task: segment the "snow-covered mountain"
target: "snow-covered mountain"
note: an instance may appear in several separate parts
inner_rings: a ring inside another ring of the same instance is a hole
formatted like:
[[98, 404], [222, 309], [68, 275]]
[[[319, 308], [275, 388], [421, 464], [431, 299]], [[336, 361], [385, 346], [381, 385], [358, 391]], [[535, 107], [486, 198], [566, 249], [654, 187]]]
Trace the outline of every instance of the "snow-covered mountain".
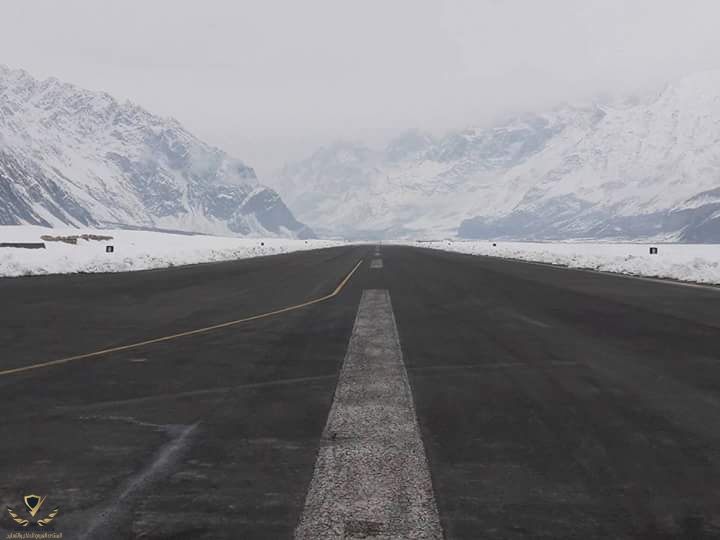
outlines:
[[702, 72], [685, 77], [655, 95], [624, 104], [561, 108], [547, 113], [512, 118], [491, 127], [467, 129], [436, 139], [419, 132], [406, 133], [378, 152], [353, 143], [339, 143], [321, 149], [302, 162], [287, 165], [273, 180], [299, 218], [321, 232], [352, 237], [431, 237], [456, 236], [482, 238], [508, 237], [529, 239], [658, 237], [688, 241], [720, 241], [720, 72]]
[[105, 93], [87, 91], [54, 79], [36, 80], [25, 72], [0, 66], [0, 224], [19, 224], [87, 226], [129, 226], [223, 234], [302, 237], [312, 236], [312, 231], [296, 220], [275, 191], [259, 184], [253, 169], [195, 138], [176, 121], [155, 116], [129, 102], [121, 103]]

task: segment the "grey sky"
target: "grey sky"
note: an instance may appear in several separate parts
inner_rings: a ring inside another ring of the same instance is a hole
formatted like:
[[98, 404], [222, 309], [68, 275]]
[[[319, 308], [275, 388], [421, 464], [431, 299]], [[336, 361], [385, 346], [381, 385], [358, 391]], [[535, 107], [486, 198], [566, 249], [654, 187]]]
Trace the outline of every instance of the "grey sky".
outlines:
[[26, 69], [37, 76], [50, 76], [133, 100], [156, 113], [176, 117], [197, 135], [243, 159], [265, 174], [288, 158], [298, 158], [321, 143], [340, 137], [379, 141], [397, 131], [412, 127], [435, 130], [481, 123], [503, 112], [547, 107], [569, 100], [581, 100], [601, 93], [624, 94], [650, 88], [686, 72], [720, 67], [720, 3], [716, 0], [281, 0], [127, 0], [120, 2], [89, 0], [4, 0], [0, 5], [0, 63]]

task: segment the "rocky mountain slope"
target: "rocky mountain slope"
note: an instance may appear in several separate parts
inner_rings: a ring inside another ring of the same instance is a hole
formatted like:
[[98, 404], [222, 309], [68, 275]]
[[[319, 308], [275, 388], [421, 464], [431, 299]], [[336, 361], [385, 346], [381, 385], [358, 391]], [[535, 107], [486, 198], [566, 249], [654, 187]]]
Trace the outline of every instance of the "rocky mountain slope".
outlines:
[[52, 226], [124, 226], [238, 235], [304, 237], [311, 236], [312, 231], [296, 220], [275, 191], [259, 184], [253, 169], [195, 138], [176, 121], [158, 117], [131, 103], [121, 103], [105, 93], [92, 92], [52, 79], [38, 81], [23, 71], [0, 67], [0, 224], [30, 224]]
[[685, 77], [660, 92], [629, 104], [565, 107], [546, 113], [513, 118], [489, 127], [466, 129], [437, 139], [419, 132], [408, 132], [378, 152], [353, 143], [338, 143], [320, 150], [302, 162], [287, 165], [273, 180], [300, 219], [322, 232], [353, 237], [446, 237], [549, 239], [582, 238], [611, 238], [628, 239], [654, 237], [691, 241], [720, 241], [720, 72], [702, 72]]

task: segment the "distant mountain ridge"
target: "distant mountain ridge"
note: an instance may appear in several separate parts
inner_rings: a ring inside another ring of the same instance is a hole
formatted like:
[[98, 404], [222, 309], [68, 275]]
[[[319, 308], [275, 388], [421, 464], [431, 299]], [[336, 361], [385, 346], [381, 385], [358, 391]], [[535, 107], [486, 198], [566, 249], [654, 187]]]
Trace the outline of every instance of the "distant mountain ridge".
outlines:
[[489, 127], [466, 129], [438, 138], [414, 130], [402, 135], [381, 150], [372, 150], [356, 143], [341, 142], [321, 149], [303, 161], [286, 165], [272, 180], [301, 220], [323, 233], [359, 238], [440, 237], [551, 239], [587, 238], [626, 239], [656, 237], [675, 241], [720, 242], [720, 70], [686, 76], [659, 92], [631, 103], [565, 107], [541, 114], [518, 116]]
[[126, 226], [234, 235], [312, 237], [314, 232], [295, 219], [275, 190], [260, 185], [252, 168], [199, 140], [188, 132], [176, 120], [160, 118], [131, 103], [120, 103], [108, 94], [81, 89], [53, 78], [39, 81], [23, 71], [0, 66], [0, 224], [31, 224], [51, 226]]

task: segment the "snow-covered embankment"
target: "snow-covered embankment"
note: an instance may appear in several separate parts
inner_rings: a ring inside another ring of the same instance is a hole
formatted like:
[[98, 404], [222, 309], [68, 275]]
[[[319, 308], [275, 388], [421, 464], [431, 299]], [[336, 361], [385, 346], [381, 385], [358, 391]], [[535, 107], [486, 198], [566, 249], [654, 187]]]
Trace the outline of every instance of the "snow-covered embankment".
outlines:
[[[176, 234], [144, 231], [74, 229], [70, 228], [54, 229], [32, 226], [0, 226], [0, 243], [21, 242], [45, 242], [46, 249], [0, 248], [0, 277], [43, 274], [113, 272], [145, 270], [189, 264], [231, 260], [339, 245], [339, 241], [242, 238]], [[80, 235], [91, 235], [95, 237], [112, 237], [112, 239], [83, 239]], [[108, 245], [114, 246], [114, 253], [105, 253]], [[43, 235], [55, 240], [42, 240]]]
[[[413, 245], [468, 254], [492, 256], [553, 264], [585, 269], [712, 284], [720, 284], [720, 244], [663, 244], [641, 243], [547, 243], [499, 242], [494, 246], [492, 242], [480, 241], [438, 241], [436, 242], [417, 242]], [[658, 247], [658, 253], [652, 256], [648, 251], [651, 246]]]

